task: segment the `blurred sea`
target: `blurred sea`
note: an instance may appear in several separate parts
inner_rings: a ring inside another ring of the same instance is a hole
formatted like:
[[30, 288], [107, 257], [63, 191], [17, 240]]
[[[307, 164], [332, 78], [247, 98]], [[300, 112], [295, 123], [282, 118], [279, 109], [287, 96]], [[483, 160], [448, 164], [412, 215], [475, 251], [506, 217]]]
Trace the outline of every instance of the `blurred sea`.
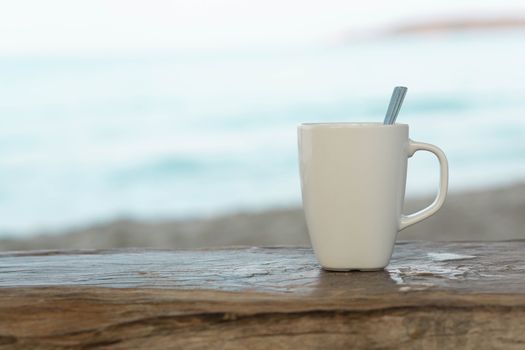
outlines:
[[[220, 52], [167, 52], [51, 57], [0, 57], [0, 235], [24, 235], [47, 229], [56, 229], [125, 217], [144, 218], [164, 218], [213, 215], [226, 212], [300, 204], [300, 193], [296, 155], [296, 125], [301, 122], [324, 121], [382, 121], [394, 85], [407, 85], [409, 90], [398, 121], [410, 124], [412, 139], [437, 144], [449, 156], [451, 191], [489, 186], [525, 180], [525, 32], [500, 33], [442, 35], [433, 37], [414, 36], [353, 43], [338, 46], [268, 49]], [[409, 163], [408, 195], [435, 193], [437, 184], [437, 161], [420, 152]]]

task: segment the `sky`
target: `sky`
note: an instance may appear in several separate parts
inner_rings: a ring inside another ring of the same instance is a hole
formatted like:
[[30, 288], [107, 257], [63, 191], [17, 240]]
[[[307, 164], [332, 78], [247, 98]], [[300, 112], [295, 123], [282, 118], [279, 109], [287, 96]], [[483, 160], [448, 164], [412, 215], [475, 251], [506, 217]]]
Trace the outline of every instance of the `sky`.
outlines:
[[336, 42], [347, 31], [372, 30], [386, 26], [433, 17], [470, 16], [525, 13], [525, 2], [513, 0], [432, 0], [428, 1], [406, 0], [369, 0], [365, 1], [345, 0], [272, 0], [257, 1], [235, 0], [174, 0], [82, 0], [14, 0], [0, 2], [0, 55], [47, 54], [73, 53], [77, 52], [163, 49], [184, 50], [206, 50], [274, 46], [305, 45]]

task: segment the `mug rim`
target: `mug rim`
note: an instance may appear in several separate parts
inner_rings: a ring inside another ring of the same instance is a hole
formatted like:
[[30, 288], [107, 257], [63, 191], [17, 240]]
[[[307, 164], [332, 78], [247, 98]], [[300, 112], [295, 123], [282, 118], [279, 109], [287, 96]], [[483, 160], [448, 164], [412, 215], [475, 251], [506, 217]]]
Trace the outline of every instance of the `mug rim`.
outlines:
[[323, 127], [328, 128], [355, 128], [376, 127], [392, 128], [401, 127], [408, 127], [408, 124], [401, 123], [389, 124], [384, 124], [381, 122], [312, 122], [307, 122], [305, 123], [300, 123], [297, 127], [304, 128], [302, 127], [315, 128]]

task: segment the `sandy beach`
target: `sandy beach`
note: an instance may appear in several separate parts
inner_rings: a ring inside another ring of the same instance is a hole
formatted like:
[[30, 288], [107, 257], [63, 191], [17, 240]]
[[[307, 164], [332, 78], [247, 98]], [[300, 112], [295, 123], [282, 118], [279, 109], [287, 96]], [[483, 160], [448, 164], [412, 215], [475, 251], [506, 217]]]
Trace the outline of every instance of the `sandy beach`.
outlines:
[[[47, 232], [24, 239], [0, 239], [0, 250], [57, 249], [76, 249], [138, 247], [180, 249], [246, 245], [251, 246], [293, 245], [308, 246], [309, 240], [303, 214], [301, 208], [284, 208], [252, 213], [240, 213], [212, 218], [184, 220], [150, 221], [119, 220], [61, 232]], [[434, 216], [401, 232], [397, 238], [411, 240], [505, 240], [525, 238], [525, 183], [508, 186], [460, 193], [450, 193], [444, 207]], [[433, 198], [407, 199], [406, 213], [425, 207]]]

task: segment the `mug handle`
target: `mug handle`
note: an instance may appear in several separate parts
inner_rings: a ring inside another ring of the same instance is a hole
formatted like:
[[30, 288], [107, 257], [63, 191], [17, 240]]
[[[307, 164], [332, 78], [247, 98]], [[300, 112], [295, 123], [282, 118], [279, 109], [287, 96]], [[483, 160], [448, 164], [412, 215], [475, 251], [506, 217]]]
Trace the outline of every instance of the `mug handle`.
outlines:
[[435, 214], [442, 206], [445, 200], [448, 188], [448, 161], [443, 151], [435, 145], [409, 140], [408, 157], [412, 157], [414, 153], [420, 150], [428, 151], [434, 154], [438, 158], [440, 166], [440, 180], [438, 193], [432, 204], [425, 208], [415, 213], [408, 215], [402, 215], [400, 221], [399, 230], [402, 230]]

